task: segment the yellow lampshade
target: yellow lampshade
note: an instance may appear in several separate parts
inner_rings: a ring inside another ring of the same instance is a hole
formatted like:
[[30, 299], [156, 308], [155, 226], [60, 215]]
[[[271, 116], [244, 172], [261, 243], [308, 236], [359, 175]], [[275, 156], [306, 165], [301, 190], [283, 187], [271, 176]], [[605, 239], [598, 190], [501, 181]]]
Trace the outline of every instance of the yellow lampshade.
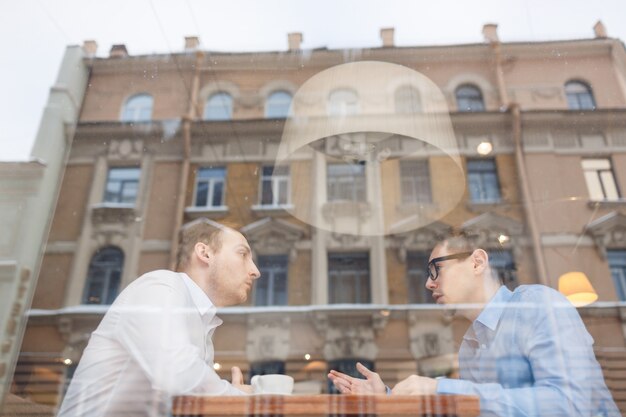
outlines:
[[570, 300], [576, 307], [587, 305], [592, 303], [598, 299], [598, 296], [586, 275], [581, 272], [569, 272], [562, 275], [559, 279], [558, 286], [558, 290]]

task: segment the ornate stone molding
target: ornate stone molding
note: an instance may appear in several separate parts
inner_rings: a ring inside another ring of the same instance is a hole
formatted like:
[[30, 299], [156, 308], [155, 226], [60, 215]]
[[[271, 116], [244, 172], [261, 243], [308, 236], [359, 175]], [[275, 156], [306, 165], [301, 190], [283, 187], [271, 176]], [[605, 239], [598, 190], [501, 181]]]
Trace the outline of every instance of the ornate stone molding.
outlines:
[[248, 317], [248, 325], [246, 351], [247, 358], [251, 363], [258, 362], [276, 360], [285, 361], [289, 355], [290, 347], [290, 317], [283, 315], [275, 317], [266, 317], [262, 318]]
[[449, 321], [444, 318], [440, 319], [433, 317], [430, 319], [425, 319], [423, 312], [411, 311], [408, 315], [409, 330], [410, 350], [414, 358], [417, 360], [455, 353], [455, 350], [452, 329]]
[[111, 140], [108, 151], [108, 158], [111, 160], [139, 160], [143, 156], [144, 148], [144, 144], [142, 140], [136, 139], [123, 139], [121, 140]]
[[431, 251], [434, 245], [451, 230], [450, 226], [442, 222], [436, 221], [424, 227], [405, 233], [398, 235], [391, 236], [391, 243], [392, 247], [396, 248], [398, 259], [402, 262], [406, 262], [406, 255], [408, 250]]
[[92, 206], [91, 218], [95, 227], [106, 224], [123, 224], [127, 226], [135, 221], [137, 217], [136, 209], [134, 205], [103, 203]]
[[240, 231], [246, 235], [255, 253], [266, 254], [275, 254], [288, 253], [292, 262], [298, 254], [294, 244], [302, 239], [307, 231], [302, 227], [284, 220], [268, 217], [242, 227]]
[[375, 360], [378, 354], [378, 348], [375, 341], [376, 333], [380, 332], [387, 324], [387, 317], [376, 313], [353, 311], [317, 312], [314, 316], [314, 322], [317, 329], [323, 336], [325, 340], [323, 350], [324, 359], [328, 361], [343, 359], [356, 358]]
[[[496, 214], [491, 212], [487, 212], [467, 221], [461, 225], [461, 229], [471, 238], [478, 247], [488, 248], [499, 247], [512, 249], [516, 256], [521, 254], [520, 238], [524, 229], [522, 224], [516, 220]], [[506, 240], [501, 240], [501, 236], [507, 236]]]
[[626, 215], [621, 212], [614, 211], [593, 221], [587, 227], [586, 233], [590, 235], [594, 241], [601, 256], [606, 259], [607, 254], [607, 248], [612, 247], [626, 247]]

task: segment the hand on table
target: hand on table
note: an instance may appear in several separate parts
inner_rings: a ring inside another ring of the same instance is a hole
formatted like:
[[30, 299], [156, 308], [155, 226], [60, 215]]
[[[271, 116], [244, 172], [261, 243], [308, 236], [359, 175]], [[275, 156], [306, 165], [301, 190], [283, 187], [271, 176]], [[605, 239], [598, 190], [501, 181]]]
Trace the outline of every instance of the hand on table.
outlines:
[[357, 370], [367, 379], [355, 378], [340, 372], [333, 370], [329, 372], [328, 376], [341, 394], [357, 394], [361, 395], [374, 394], [386, 394], [386, 387], [382, 380], [378, 374], [370, 370], [360, 363], [357, 363]]
[[412, 375], [397, 384], [392, 390], [392, 394], [405, 395], [429, 395], [436, 394], [437, 388], [437, 380], [430, 378], [417, 375]]
[[231, 378], [232, 376], [231, 382], [234, 387], [248, 394], [252, 394], [253, 390], [252, 386], [244, 383], [243, 373], [239, 367], [235, 366], [231, 368]]

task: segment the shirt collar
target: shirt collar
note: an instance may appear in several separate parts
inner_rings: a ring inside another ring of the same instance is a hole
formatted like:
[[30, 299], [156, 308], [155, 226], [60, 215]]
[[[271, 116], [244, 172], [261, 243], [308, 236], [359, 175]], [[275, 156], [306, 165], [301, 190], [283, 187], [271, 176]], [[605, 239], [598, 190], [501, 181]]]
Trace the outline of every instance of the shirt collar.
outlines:
[[476, 321], [493, 331], [497, 330], [496, 329], [505, 307], [511, 298], [513, 294], [506, 286], [502, 285], [483, 309], [477, 318]]
[[185, 273], [180, 273], [187, 288], [195, 305], [202, 316], [212, 313], [211, 315], [215, 316], [217, 309], [216, 307], [202, 289]]

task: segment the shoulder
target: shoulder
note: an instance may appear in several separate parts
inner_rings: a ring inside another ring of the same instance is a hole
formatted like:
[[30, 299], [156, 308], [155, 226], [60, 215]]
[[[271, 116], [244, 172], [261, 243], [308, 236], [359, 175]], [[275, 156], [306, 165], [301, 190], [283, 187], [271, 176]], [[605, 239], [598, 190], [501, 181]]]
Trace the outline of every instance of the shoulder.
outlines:
[[535, 302], [542, 303], [546, 302], [555, 303], [566, 303], [566, 305], [572, 305], [561, 293], [550, 287], [538, 284], [533, 284], [531, 285], [519, 285], [513, 292], [513, 298], [523, 302]]
[[120, 299], [131, 300], [148, 300], [151, 298], [157, 300], [165, 298], [185, 298], [187, 294], [186, 288], [183, 280], [179, 273], [167, 270], [156, 270], [144, 274], [132, 282], [124, 289], [120, 295]]

